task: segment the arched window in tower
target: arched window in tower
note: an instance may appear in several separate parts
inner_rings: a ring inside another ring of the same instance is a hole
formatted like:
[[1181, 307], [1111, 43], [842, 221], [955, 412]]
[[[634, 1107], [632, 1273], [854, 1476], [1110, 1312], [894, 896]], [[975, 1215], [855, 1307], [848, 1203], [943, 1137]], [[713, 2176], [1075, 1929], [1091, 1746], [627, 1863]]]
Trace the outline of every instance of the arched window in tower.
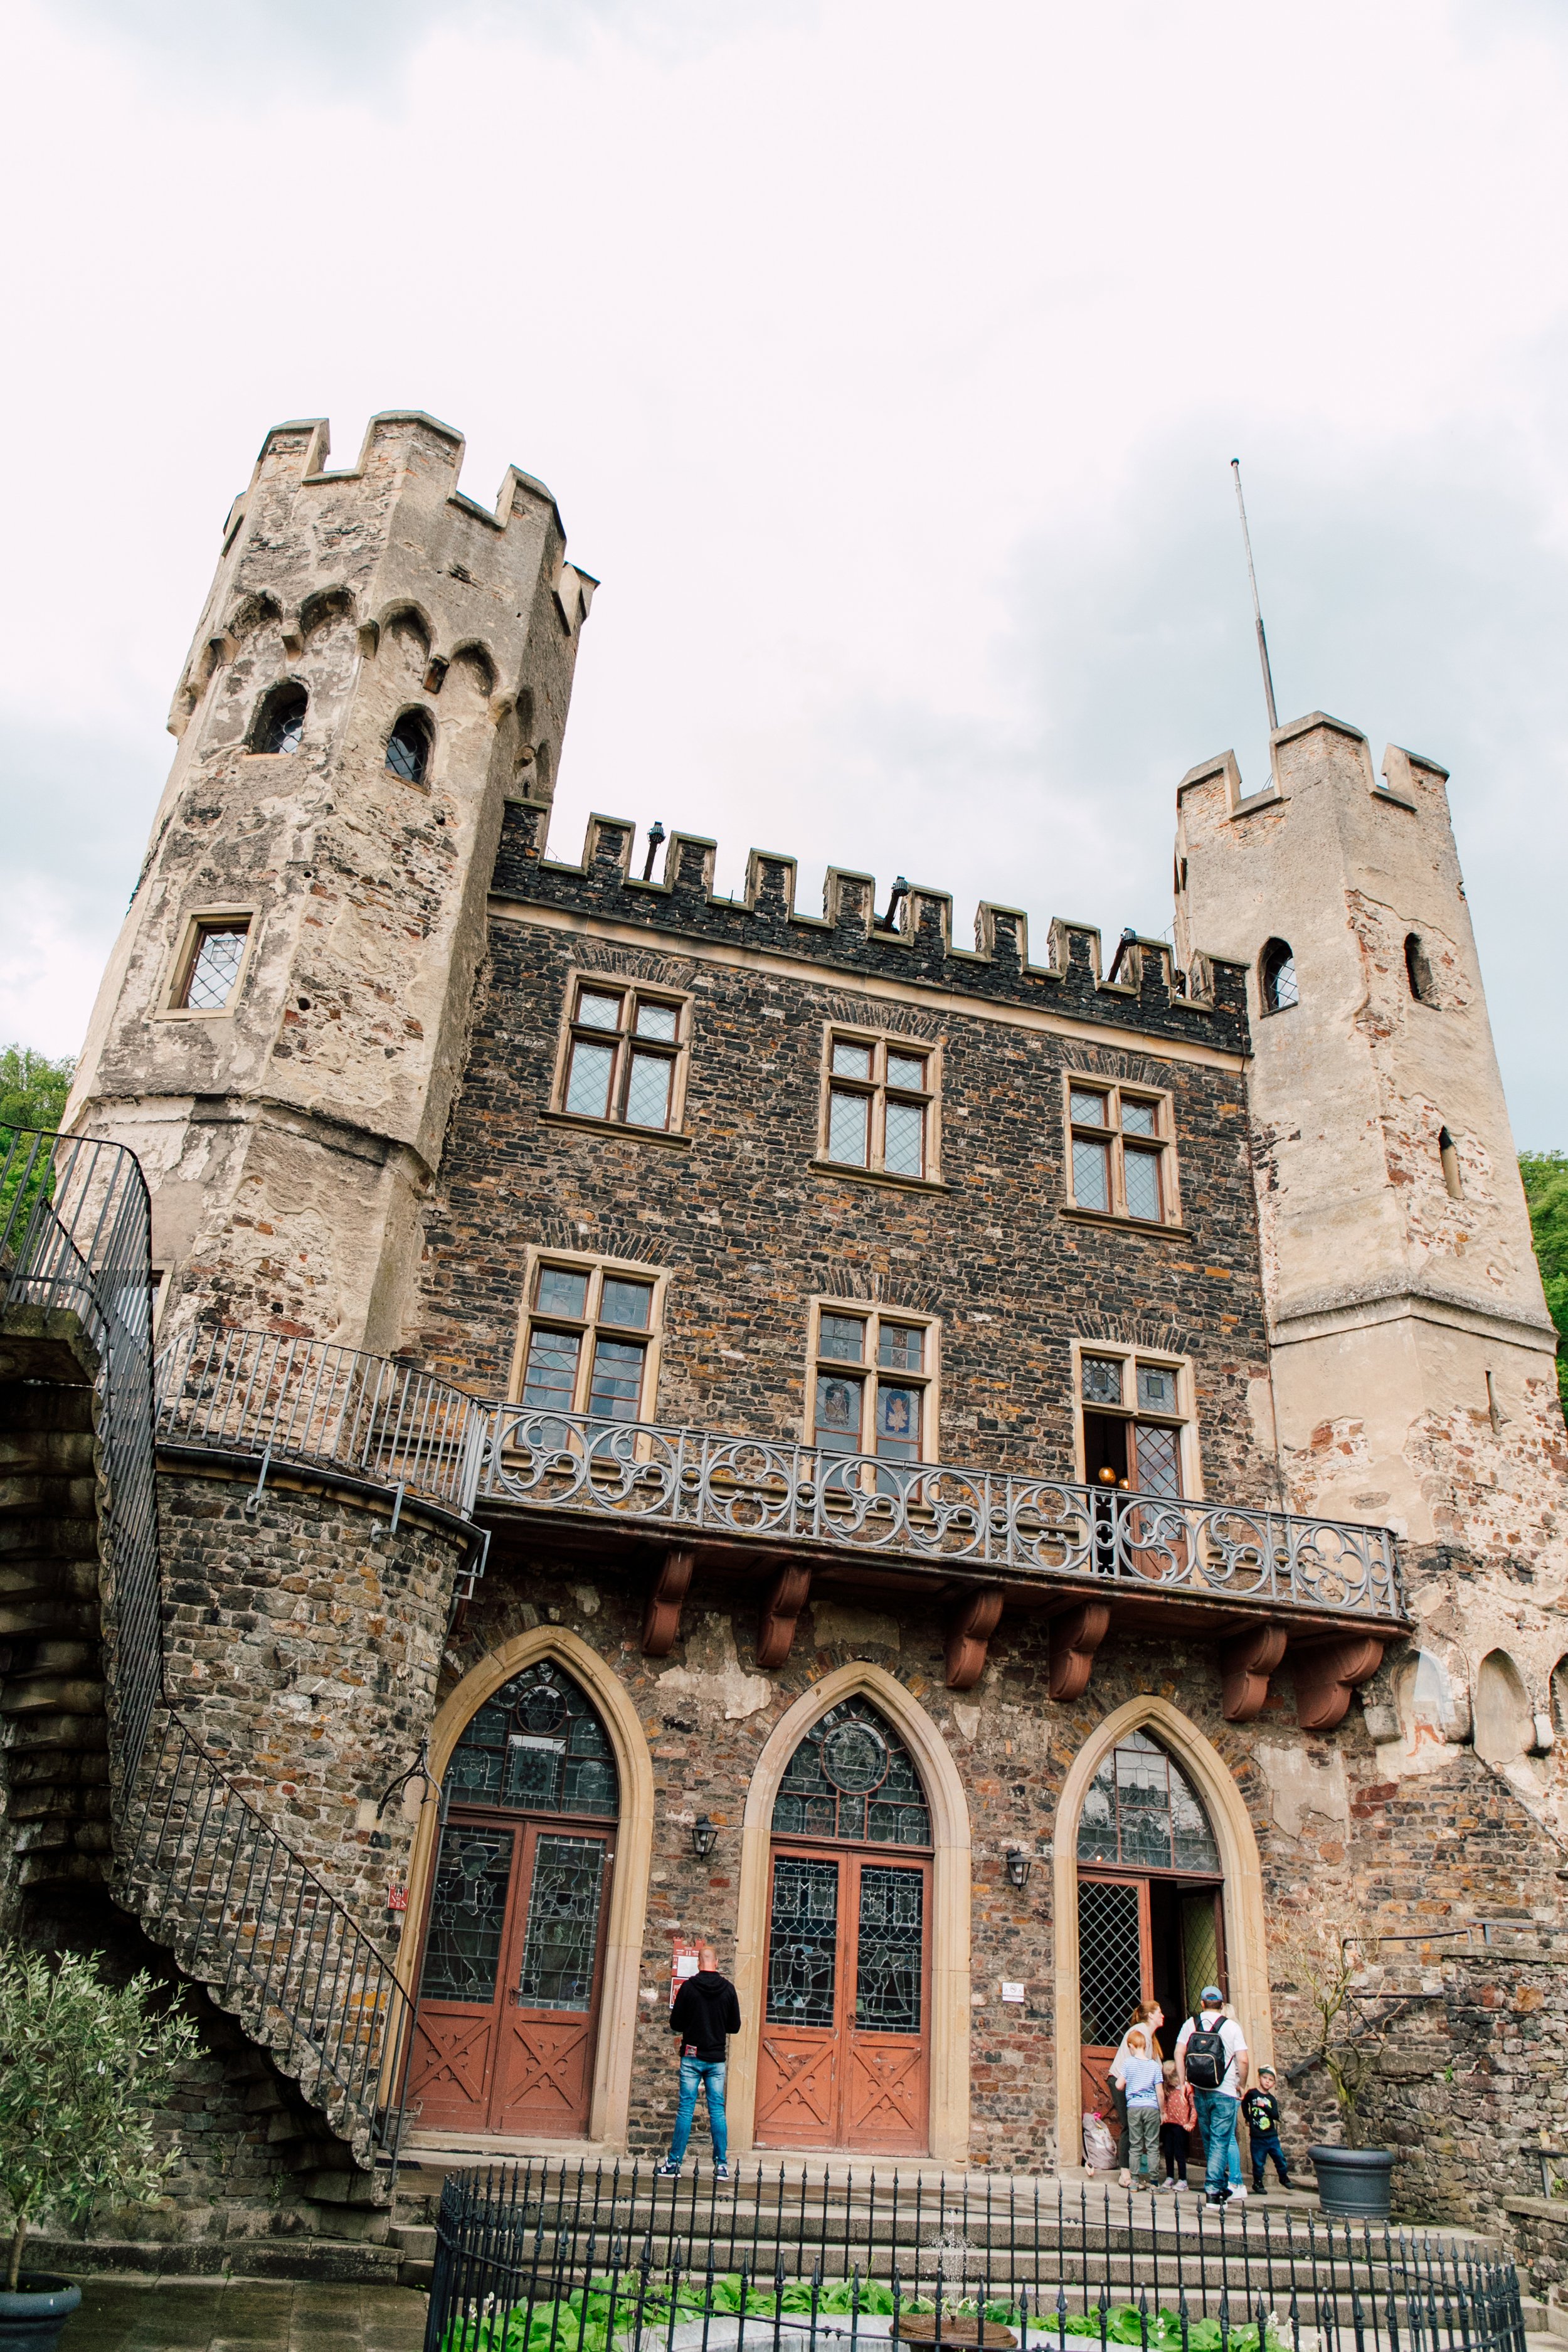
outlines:
[[421, 709], [414, 709], [402, 713], [389, 736], [384, 766], [401, 780], [417, 785], [426, 782], [434, 743], [434, 730], [428, 716]]
[[765, 2010], [758, 2067], [756, 2130], [759, 2144], [918, 2152], [926, 2147], [930, 2037], [929, 1937], [931, 1818], [916, 1764], [901, 1737], [868, 1698], [857, 1694], [828, 1711], [804, 1734], [782, 1778], [773, 1812]]
[[259, 754], [277, 756], [291, 754], [300, 748], [309, 699], [306, 688], [291, 679], [273, 688], [264, 698], [252, 730], [251, 750]]
[[1260, 988], [1264, 1013], [1272, 1013], [1295, 1006], [1300, 1001], [1293, 951], [1288, 942], [1275, 938], [1267, 943], [1260, 960]]
[[1415, 1001], [1429, 1004], [1435, 1003], [1435, 990], [1430, 964], [1419, 935], [1411, 932], [1405, 940], [1405, 960], [1410, 994]]

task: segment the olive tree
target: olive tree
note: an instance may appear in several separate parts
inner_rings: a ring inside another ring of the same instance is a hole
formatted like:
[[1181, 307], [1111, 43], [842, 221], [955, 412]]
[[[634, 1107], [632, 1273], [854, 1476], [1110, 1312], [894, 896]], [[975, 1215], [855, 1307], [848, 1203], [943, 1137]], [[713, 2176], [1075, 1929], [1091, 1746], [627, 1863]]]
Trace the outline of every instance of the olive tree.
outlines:
[[12, 2227], [6, 2284], [16, 2290], [28, 2229], [47, 2212], [83, 2219], [104, 2196], [121, 2202], [153, 2202], [179, 2158], [178, 2149], [160, 2154], [153, 2128], [176, 2069], [197, 2047], [196, 2025], [187, 2016], [160, 2014], [152, 2005], [153, 1979], [143, 1972], [120, 1989], [109, 1984], [92, 1958], [68, 1955], [56, 1961], [14, 1949], [0, 1952], [0, 2190]]

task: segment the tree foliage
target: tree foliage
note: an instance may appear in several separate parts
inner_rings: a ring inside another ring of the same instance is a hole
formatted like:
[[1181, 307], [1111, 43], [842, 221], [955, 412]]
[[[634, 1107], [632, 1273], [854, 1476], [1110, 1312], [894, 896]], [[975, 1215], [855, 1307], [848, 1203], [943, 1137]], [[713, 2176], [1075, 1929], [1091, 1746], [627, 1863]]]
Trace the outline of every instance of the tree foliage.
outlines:
[[[1560, 1336], [1568, 1337], [1568, 1154], [1559, 1151], [1520, 1153], [1519, 1163], [1531, 1220], [1533, 1241], [1548, 1307]], [[1559, 1392], [1568, 1412], [1568, 1352], [1563, 1352], [1558, 1359]]]
[[52, 1060], [28, 1047], [15, 1044], [0, 1048], [0, 1129], [20, 1128], [53, 1131], [59, 1127], [75, 1067], [73, 1057]]
[[198, 2046], [195, 2024], [185, 2016], [159, 2014], [151, 2004], [153, 1979], [142, 1973], [120, 1989], [106, 1983], [94, 1959], [67, 1954], [56, 1962], [13, 1948], [0, 1951], [0, 2196], [8, 2207], [11, 2230], [7, 2284], [16, 2290], [27, 2229], [46, 2212], [82, 2219], [106, 2195], [121, 2202], [153, 2202], [179, 2158], [178, 2149], [159, 2153], [154, 2119], [166, 2105], [174, 2069]]

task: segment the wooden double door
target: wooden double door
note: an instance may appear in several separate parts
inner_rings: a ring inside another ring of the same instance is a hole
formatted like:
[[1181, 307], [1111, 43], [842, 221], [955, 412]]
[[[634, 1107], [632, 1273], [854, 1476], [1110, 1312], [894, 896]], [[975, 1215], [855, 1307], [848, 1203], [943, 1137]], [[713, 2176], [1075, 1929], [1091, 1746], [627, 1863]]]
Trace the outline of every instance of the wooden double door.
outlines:
[[593, 2084], [614, 1832], [603, 1825], [454, 1810], [442, 1832], [426, 1934], [408, 2094], [422, 2128], [465, 2128], [477, 2133], [582, 2137], [587, 2129]]
[[851, 1850], [774, 1843], [771, 1857], [769, 1938], [754, 2126], [759, 2146], [846, 2149], [919, 2154], [929, 2146], [931, 1863], [880, 1847]]
[[1220, 1883], [1179, 1875], [1087, 1871], [1080, 1866], [1078, 1895], [1080, 2049], [1083, 2112], [1110, 2112], [1110, 2068], [1135, 2006], [1157, 2000], [1166, 2017], [1156, 2054], [1170, 2058], [1184, 2016], [1191, 2014], [1205, 1984], [1226, 1985], [1222, 1889]]

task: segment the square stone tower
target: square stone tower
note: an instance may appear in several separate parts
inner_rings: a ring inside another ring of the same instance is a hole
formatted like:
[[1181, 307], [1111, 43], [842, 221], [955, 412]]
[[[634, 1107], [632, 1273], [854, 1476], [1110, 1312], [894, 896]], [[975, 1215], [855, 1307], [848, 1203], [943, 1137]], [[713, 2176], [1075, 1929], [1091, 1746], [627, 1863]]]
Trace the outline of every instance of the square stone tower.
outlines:
[[1256, 1057], [1250, 1079], [1256, 1184], [1281, 1466], [1294, 1508], [1391, 1523], [1408, 1540], [1414, 1603], [1430, 1661], [1420, 1703], [1450, 1739], [1474, 1724], [1481, 1751], [1511, 1768], [1552, 1740], [1550, 1680], [1563, 1643], [1562, 1609], [1568, 1549], [1559, 1525], [1565, 1457], [1554, 1370], [1555, 1339], [1537, 1268], [1447, 799], [1447, 771], [1391, 746], [1379, 780], [1361, 732], [1318, 712], [1276, 733], [1270, 786], [1247, 797], [1231, 753], [1193, 769], [1178, 788], [1176, 940], [1184, 962], [1196, 943], [1247, 964]]
[[419, 1242], [419, 1208], [438, 1158], [463, 1054], [494, 858], [507, 798], [548, 803], [593, 582], [567, 562], [561, 518], [542, 484], [509, 468], [493, 513], [458, 491], [462, 438], [426, 415], [394, 412], [373, 418], [356, 467], [330, 473], [324, 421], [287, 424], [268, 432], [248, 488], [230, 510], [219, 565], [170, 715], [179, 747], [122, 932], [101, 984], [67, 1121], [134, 1148], [153, 1189], [155, 1264], [163, 1275], [162, 1334], [195, 1318], [386, 1351], [399, 1344]]

